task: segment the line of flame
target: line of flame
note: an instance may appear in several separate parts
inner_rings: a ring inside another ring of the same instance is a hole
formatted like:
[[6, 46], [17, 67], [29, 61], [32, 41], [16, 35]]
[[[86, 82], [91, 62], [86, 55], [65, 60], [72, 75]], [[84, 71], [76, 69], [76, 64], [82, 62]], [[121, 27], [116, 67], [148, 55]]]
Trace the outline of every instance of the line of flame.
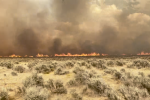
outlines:
[[98, 53], [94, 53], [96, 52], [89, 54], [81, 53], [83, 54], [72, 54], [70, 53], [64, 54], [65, 53], [61, 54], [55, 54], [55, 56], [100, 56], [100, 54]]
[[145, 53], [143, 50], [142, 52], [137, 54], [138, 55], [150, 55], [150, 53]]
[[[101, 56], [99, 55], [104, 56], [108, 56], [108, 54], [101, 54], [97, 53], [93, 52], [95, 53], [85, 54], [86, 53], [78, 54], [70, 54], [72, 53], [63, 54], [65, 53], [61, 54], [57, 54], [53, 55], [57, 57], [58, 55], [58, 57], [61, 56]], [[1, 57], [11, 57], [9, 58], [18, 57], [30, 57], [31, 58], [35, 56], [27, 56], [29, 55], [22, 56], [13, 54], [14, 55], [6, 56], [0, 56]], [[37, 57], [51, 57], [49, 55], [39, 54], [39, 52], [36, 56]], [[143, 50], [142, 52], [137, 54], [138, 55], [150, 55], [150, 53], [145, 53]], [[123, 55], [127, 55], [125, 54], [120, 54]]]

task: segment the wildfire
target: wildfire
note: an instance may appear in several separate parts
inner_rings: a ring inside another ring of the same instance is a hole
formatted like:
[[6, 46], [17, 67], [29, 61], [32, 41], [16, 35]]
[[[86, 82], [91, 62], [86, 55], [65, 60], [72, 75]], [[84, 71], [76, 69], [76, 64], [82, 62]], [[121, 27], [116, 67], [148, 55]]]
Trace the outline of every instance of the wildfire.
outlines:
[[103, 56], [107, 56], [109, 54], [100, 54]]
[[8, 56], [10, 57], [21, 57], [21, 56], [13, 54], [13, 55]]
[[38, 57], [50, 57], [47, 55], [39, 54], [39, 53], [35, 56]]
[[55, 54], [55, 56], [100, 56], [100, 54], [98, 53], [94, 53], [96, 52], [89, 54], [81, 53], [83, 54], [70, 54], [72, 53], [64, 54], [65, 53], [61, 54]]
[[31, 58], [34, 56], [29, 56]]
[[[69, 53], [65, 54], [64, 53], [60, 54], [55, 54], [54, 56], [56, 57], [63, 56], [61, 57], [66, 56], [74, 56], [72, 57], [79, 56], [101, 56], [99, 55], [104, 56], [108, 56], [108, 54], [101, 54], [93, 52], [94, 53], [86, 54], [85, 53], [79, 54], [73, 54]], [[5, 57], [15, 58], [16, 56], [16, 58], [25, 57], [33, 58], [34, 57], [50, 57], [53, 55], [49, 55], [39, 54], [39, 53], [35, 56], [27, 56], [29, 55], [22, 56], [13, 54], [8, 56], [0, 56], [0, 58]], [[143, 50], [142, 52], [137, 54], [138, 55], [150, 55], [150, 53], [145, 53]], [[125, 54], [120, 54], [123, 55], [127, 55]], [[132, 55], [132, 54], [131, 53], [131, 55]]]
[[150, 55], [150, 53], [145, 53], [143, 50], [142, 52], [137, 54], [138, 55]]

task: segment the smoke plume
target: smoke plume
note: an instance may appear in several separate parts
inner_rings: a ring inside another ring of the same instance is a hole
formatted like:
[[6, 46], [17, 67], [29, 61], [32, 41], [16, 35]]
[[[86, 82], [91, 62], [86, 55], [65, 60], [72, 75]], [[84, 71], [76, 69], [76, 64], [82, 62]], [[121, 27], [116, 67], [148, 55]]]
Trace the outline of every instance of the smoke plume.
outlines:
[[150, 27], [150, 15], [149, 11], [150, 7], [150, 1], [146, 0], [84, 0], [12, 0], [0, 0], [0, 55], [9, 55], [13, 54], [22, 55], [35, 55], [39, 53], [51, 55], [55, 54], [68, 53], [76, 54], [96, 52], [98, 53], [117, 54], [136, 54], [142, 51], [150, 52]]

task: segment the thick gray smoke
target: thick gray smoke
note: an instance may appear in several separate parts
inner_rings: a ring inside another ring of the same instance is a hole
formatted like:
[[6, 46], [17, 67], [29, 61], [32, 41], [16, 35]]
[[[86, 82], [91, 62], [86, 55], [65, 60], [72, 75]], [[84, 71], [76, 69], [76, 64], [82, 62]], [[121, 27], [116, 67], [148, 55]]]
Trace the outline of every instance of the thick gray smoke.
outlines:
[[148, 0], [0, 0], [0, 55], [9, 55], [13, 54], [22, 55], [35, 55], [39, 53], [51, 55], [56, 54], [67, 53], [69, 52], [73, 54], [87, 53], [98, 52], [96, 53], [119, 54], [136, 54], [142, 51], [150, 52], [150, 27], [150, 12], [149, 14], [150, 5], [149, 7], [150, 1]]

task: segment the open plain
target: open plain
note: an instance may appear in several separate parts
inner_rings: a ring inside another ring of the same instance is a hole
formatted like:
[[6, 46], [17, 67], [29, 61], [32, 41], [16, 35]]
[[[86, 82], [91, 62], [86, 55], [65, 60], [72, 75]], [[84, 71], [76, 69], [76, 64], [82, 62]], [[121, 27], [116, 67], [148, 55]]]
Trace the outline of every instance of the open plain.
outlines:
[[130, 57], [64, 57], [42, 58], [0, 58], [0, 100], [150, 100], [150, 56], [132, 56]]

